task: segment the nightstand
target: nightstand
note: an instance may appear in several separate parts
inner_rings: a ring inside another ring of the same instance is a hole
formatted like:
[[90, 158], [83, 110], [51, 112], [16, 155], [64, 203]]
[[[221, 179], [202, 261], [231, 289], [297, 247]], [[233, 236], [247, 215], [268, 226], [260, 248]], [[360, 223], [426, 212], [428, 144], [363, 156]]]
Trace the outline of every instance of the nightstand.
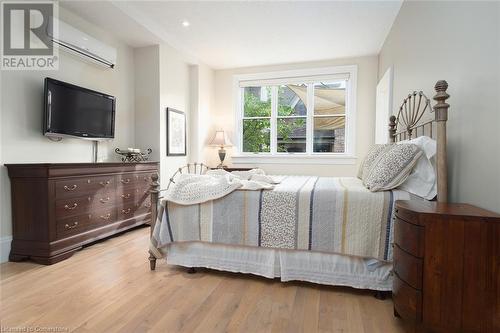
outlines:
[[394, 251], [393, 255], [394, 275], [393, 291], [394, 315], [413, 322], [417, 331], [448, 332], [500, 332], [500, 215], [466, 204], [449, 204], [416, 200], [396, 202], [396, 219], [394, 229]]

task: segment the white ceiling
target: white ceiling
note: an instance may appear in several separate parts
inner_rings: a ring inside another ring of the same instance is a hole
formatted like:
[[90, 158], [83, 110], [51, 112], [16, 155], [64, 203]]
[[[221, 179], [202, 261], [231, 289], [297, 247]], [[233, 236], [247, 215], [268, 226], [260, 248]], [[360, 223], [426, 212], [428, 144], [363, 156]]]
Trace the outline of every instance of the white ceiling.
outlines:
[[[162, 40], [216, 69], [309, 61], [370, 55], [378, 53], [400, 9], [401, 1], [248, 1], [122, 1], [104, 2], [72, 1], [61, 4], [84, 18], [111, 31], [127, 43], [135, 47], [153, 44]], [[181, 25], [184, 20], [190, 21], [190, 26], [186, 28]]]
[[[90, 22], [105, 30], [110, 32], [129, 45], [133, 47], [141, 47], [160, 43], [162, 40], [157, 36], [124, 12], [120, 10], [110, 1], [60, 1], [60, 6], [73, 12]], [[98, 39], [99, 36], [92, 36]], [[70, 24], [72, 22], [65, 22]]]

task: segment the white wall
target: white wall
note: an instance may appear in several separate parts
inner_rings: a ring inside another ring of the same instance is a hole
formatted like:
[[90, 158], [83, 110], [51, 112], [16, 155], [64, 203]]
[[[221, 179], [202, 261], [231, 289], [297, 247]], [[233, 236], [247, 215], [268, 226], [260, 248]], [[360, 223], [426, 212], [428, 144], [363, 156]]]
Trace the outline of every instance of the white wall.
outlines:
[[160, 142], [159, 138], [160, 128], [160, 49], [158, 45], [146, 47], [138, 48], [134, 49], [135, 79], [135, 147], [145, 150], [149, 148], [153, 150], [149, 159], [152, 161], [160, 161]]
[[[255, 164], [251, 166], [258, 166], [270, 173], [304, 174], [350, 176], [354, 176], [357, 172], [359, 163], [374, 141], [375, 103], [375, 93], [377, 81], [378, 61], [377, 55], [357, 58], [344, 59], [270, 66], [223, 70], [215, 71], [215, 106], [210, 118], [210, 133], [219, 128], [226, 130], [234, 139], [235, 112], [233, 98], [233, 75], [285, 70], [347, 65], [358, 65], [357, 101], [356, 150], [357, 161], [355, 165], [311, 165]], [[209, 164], [215, 167], [218, 163], [217, 148], [207, 148], [206, 153], [206, 158]], [[231, 165], [231, 158], [234, 148], [230, 148], [228, 152], [226, 163]]]
[[[190, 148], [190, 137], [191, 129], [189, 123], [191, 119], [190, 114], [190, 66], [183, 54], [166, 44], [161, 44], [160, 49], [160, 133], [159, 139], [160, 141], [160, 171], [161, 187], [166, 188], [169, 178], [177, 168], [186, 164], [189, 160]], [[167, 151], [166, 124], [166, 110], [168, 106], [172, 108], [185, 112], [187, 120], [187, 138], [188, 142], [187, 151], [187, 156], [166, 156]]]
[[375, 144], [385, 144], [389, 142], [388, 127], [388, 121], [393, 112], [392, 99], [392, 69], [390, 66], [385, 72], [382, 76], [377, 85], [376, 90], [376, 109], [375, 132]]
[[214, 87], [215, 73], [210, 67], [203, 64], [191, 65], [190, 71], [191, 79], [190, 78], [191, 86], [191, 128], [190, 145], [191, 149], [190, 162], [206, 162], [207, 157], [211, 148], [207, 146], [212, 134], [209, 129], [211, 111], [214, 107], [215, 85]]
[[[135, 92], [136, 108], [135, 122], [136, 138], [136, 146], [143, 148], [153, 148], [152, 160], [160, 160], [160, 174], [161, 188], [166, 188], [172, 174], [180, 167], [190, 162], [200, 161], [199, 158], [204, 148], [205, 135], [206, 131], [203, 126], [212, 107], [213, 85], [213, 71], [209, 67], [202, 63], [193, 64], [189, 57], [166, 44], [140, 48], [135, 50], [136, 84]], [[187, 120], [187, 156], [166, 156], [167, 148], [167, 136], [166, 111], [167, 107], [185, 112]]]
[[500, 22], [500, 2], [421, 2], [405, 1], [380, 53], [379, 71], [382, 75], [389, 66], [394, 65], [394, 92], [393, 104], [395, 109], [399, 107], [404, 97], [412, 90], [423, 90], [431, 99], [434, 94], [433, 86], [437, 80], [444, 79], [449, 83], [450, 105], [448, 126], [449, 168], [449, 180], [450, 200], [458, 202], [468, 202], [500, 213]]
[[85, 62], [81, 59], [61, 51], [60, 55], [59, 71], [2, 71], [1, 76], [2, 95], [1, 106], [2, 119], [0, 123], [1, 133], [2, 166], [0, 171], [2, 199], [0, 214], [1, 218], [0, 237], [7, 237], [12, 234], [10, 202], [10, 185], [4, 163], [79, 162], [92, 162], [92, 142], [75, 139], [65, 139], [61, 142], [52, 142], [42, 135], [43, 100], [43, 80], [47, 76], [110, 94], [116, 96], [116, 118], [115, 139], [109, 142], [100, 144], [100, 161], [118, 160], [113, 151], [115, 147], [125, 148], [133, 146], [135, 141], [134, 114], [134, 50], [110, 35], [64, 9], [60, 8], [60, 19], [118, 49], [117, 64], [114, 70], [104, 68]]

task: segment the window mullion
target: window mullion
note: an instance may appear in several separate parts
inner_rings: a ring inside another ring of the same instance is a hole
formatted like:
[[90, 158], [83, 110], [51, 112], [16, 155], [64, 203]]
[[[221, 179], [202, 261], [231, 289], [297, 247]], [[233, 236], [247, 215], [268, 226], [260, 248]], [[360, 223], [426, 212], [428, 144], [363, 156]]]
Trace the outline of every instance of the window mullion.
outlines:
[[344, 153], [350, 154], [352, 149], [350, 139], [350, 134], [351, 130], [350, 125], [350, 120], [351, 122], [349, 115], [351, 106], [350, 105], [351, 84], [351, 80], [346, 80], [345, 97], [345, 105], [344, 122], [345, 120], [344, 129]]
[[237, 97], [238, 103], [238, 126], [237, 131], [238, 129], [237, 140], [237, 147], [239, 152], [242, 153], [243, 151], [243, 130], [244, 108], [244, 88], [239, 88]]
[[277, 150], [277, 118], [278, 110], [277, 112], [278, 106], [278, 88], [277, 86], [273, 86], [271, 90], [271, 134], [270, 132], [271, 138], [271, 154], [276, 154]]
[[314, 84], [310, 83], [307, 86], [307, 91], [306, 108], [307, 112], [306, 129], [306, 154], [313, 154], [313, 134], [314, 126], [313, 122], [314, 118]]

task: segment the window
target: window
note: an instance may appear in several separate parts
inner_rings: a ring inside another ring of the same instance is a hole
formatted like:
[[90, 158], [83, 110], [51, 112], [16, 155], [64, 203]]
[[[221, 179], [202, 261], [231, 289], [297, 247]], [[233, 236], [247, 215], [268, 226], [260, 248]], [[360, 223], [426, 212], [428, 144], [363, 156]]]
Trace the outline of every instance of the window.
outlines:
[[248, 152], [270, 152], [271, 138], [270, 132], [271, 126], [271, 115], [272, 111], [271, 100], [271, 87], [262, 86], [260, 87], [247, 87], [243, 88], [243, 145], [243, 151]]
[[345, 151], [346, 97], [346, 81], [340, 81], [336, 82], [326, 82], [314, 83], [314, 92], [313, 135], [314, 139], [313, 148], [314, 153], [326, 152], [337, 153], [344, 153]]
[[356, 65], [331, 68], [258, 74], [235, 77], [235, 85], [237, 100], [237, 139], [238, 157], [319, 157], [354, 157], [354, 130]]

